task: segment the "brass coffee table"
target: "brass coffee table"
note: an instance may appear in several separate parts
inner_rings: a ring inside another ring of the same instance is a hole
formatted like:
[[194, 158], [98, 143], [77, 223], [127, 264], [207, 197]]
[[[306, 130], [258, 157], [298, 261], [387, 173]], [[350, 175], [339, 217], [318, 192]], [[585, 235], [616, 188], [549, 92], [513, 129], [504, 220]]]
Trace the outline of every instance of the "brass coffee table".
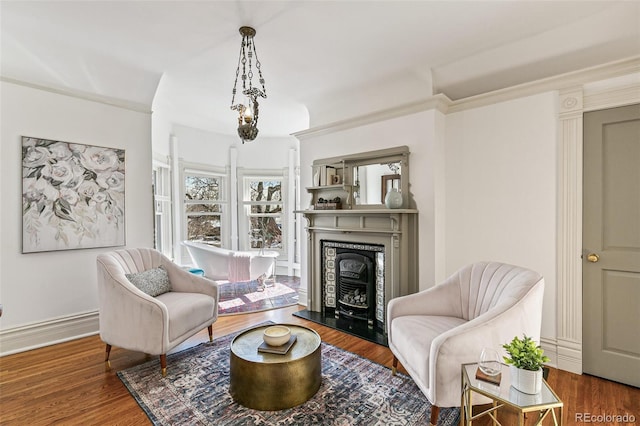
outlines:
[[232, 340], [230, 354], [230, 393], [234, 400], [245, 407], [267, 411], [286, 409], [304, 403], [318, 391], [321, 383], [321, 337], [313, 330], [299, 325], [283, 324], [290, 328], [292, 335], [297, 335], [297, 340], [286, 355], [258, 352], [258, 348], [261, 344], [264, 329], [272, 325], [260, 326], [244, 331]]

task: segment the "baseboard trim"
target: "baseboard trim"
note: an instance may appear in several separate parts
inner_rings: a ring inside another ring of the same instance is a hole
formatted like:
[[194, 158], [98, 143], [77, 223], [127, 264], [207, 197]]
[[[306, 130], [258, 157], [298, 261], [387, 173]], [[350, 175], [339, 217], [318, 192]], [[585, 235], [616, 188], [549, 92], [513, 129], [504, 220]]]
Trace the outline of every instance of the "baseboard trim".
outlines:
[[583, 371], [582, 366], [582, 347], [581, 343], [570, 340], [562, 339], [558, 339], [557, 350], [558, 364], [558, 368], [570, 372], [581, 375]]
[[83, 313], [67, 316], [28, 325], [0, 331], [0, 357], [22, 352], [97, 334], [99, 331], [99, 320], [98, 311], [92, 311]]
[[306, 288], [304, 289], [300, 289], [298, 290], [299, 300], [298, 305], [304, 306], [307, 307], [308, 305], [308, 293]]
[[540, 345], [543, 350], [545, 355], [551, 360], [545, 364], [558, 369], [557, 352], [557, 341], [554, 339], [541, 337], [540, 341]]

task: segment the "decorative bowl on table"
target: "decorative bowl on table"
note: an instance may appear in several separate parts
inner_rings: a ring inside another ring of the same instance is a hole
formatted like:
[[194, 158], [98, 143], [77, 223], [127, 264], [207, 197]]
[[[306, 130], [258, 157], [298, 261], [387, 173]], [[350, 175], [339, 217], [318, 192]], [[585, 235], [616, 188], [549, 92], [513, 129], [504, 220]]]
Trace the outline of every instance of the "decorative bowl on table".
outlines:
[[270, 346], [281, 346], [287, 343], [291, 336], [291, 331], [288, 327], [281, 325], [274, 325], [266, 328], [263, 333], [263, 339], [266, 344]]

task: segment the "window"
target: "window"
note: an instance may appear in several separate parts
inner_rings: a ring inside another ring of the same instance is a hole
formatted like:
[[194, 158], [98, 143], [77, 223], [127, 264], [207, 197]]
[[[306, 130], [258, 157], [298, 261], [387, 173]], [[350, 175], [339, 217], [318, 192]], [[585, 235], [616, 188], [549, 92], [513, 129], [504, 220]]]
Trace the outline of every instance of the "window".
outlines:
[[248, 249], [258, 249], [262, 248], [284, 252], [285, 248], [285, 242], [283, 238], [283, 226], [284, 218], [283, 213], [284, 201], [283, 197], [284, 191], [283, 184], [284, 180], [281, 176], [260, 176], [244, 177], [244, 194], [243, 201], [246, 217], [245, 225], [248, 226]]
[[193, 240], [220, 247], [225, 246], [225, 227], [226, 223], [224, 189], [224, 174], [204, 171], [184, 169], [184, 199], [185, 235], [187, 240]]
[[172, 222], [171, 199], [170, 170], [168, 165], [160, 163], [154, 161], [152, 176], [153, 181], [155, 218], [154, 237], [155, 248], [166, 256], [172, 259]]

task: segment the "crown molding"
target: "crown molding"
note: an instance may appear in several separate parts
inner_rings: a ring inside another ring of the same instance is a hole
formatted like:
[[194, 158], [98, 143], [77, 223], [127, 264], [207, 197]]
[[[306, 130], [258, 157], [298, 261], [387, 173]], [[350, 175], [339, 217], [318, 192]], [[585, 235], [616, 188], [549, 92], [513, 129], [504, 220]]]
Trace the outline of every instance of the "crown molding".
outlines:
[[611, 89], [604, 89], [600, 91], [586, 94], [585, 92], [583, 102], [583, 109], [585, 112], [595, 110], [611, 108], [640, 103], [640, 81], [636, 84], [630, 84]]
[[445, 94], [437, 94], [426, 99], [358, 116], [347, 119], [333, 122], [291, 134], [300, 140], [320, 136], [331, 133], [361, 126], [390, 119], [415, 113], [434, 109], [446, 114], [452, 101]]
[[[426, 99], [318, 126], [291, 134], [300, 140], [311, 138], [423, 111], [434, 109], [446, 114], [458, 112], [498, 103], [554, 90], [562, 90], [583, 85], [588, 83], [640, 72], [640, 56], [635, 56], [626, 59], [542, 79], [461, 99], [453, 101], [444, 94], [436, 94]], [[600, 93], [595, 93], [585, 96], [585, 110], [592, 108], [600, 108], [604, 105], [618, 106], [640, 102], [640, 87], [636, 85], [628, 85], [614, 90], [604, 90]]]
[[448, 110], [449, 113], [453, 113], [536, 94], [553, 90], [559, 90], [582, 85], [592, 82], [640, 72], [640, 55], [626, 59], [546, 78], [498, 90], [453, 101]]
[[152, 112], [148, 105], [100, 95], [81, 91], [66, 89], [56, 88], [23, 81], [4, 76], [0, 76], [0, 81], [44, 91], [52, 93], [71, 97], [88, 101], [95, 102], [111, 106], [146, 114], [151, 114]]

